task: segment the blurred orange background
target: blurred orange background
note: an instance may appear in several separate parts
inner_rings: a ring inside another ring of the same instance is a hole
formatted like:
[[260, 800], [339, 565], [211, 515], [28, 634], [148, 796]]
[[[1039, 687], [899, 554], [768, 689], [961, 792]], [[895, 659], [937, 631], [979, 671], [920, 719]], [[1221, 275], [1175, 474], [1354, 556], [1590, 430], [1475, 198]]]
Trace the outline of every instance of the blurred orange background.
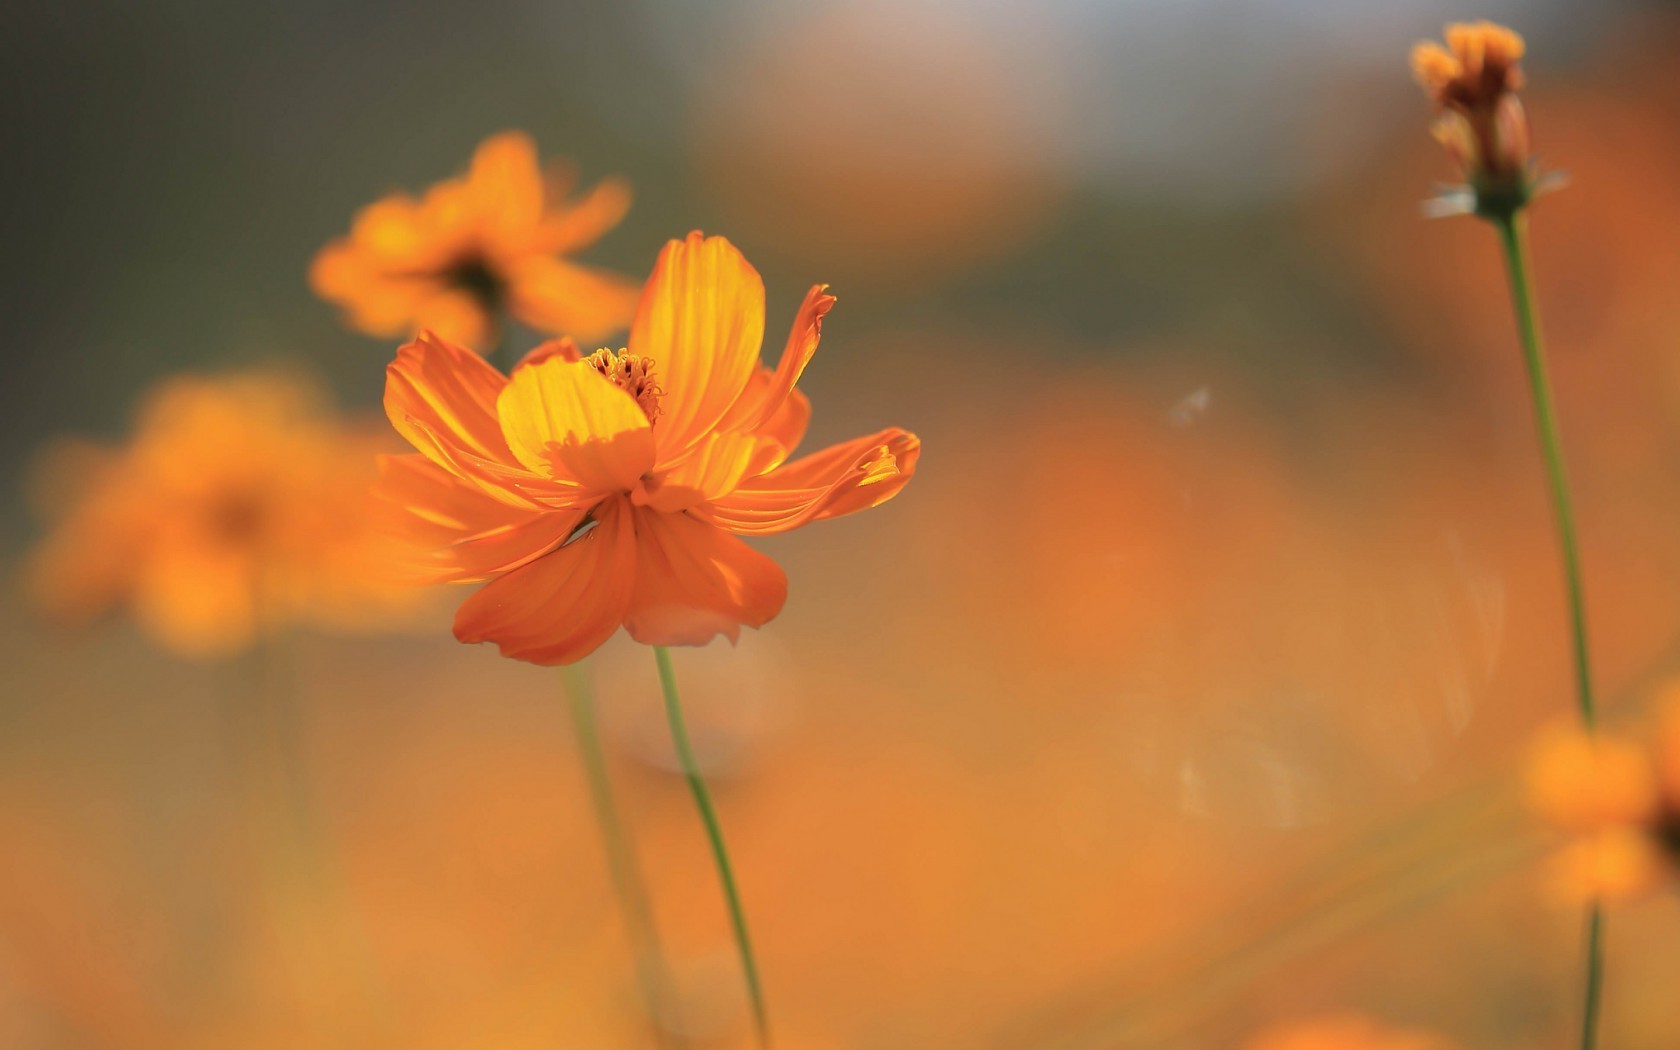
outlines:
[[[895, 423], [918, 431], [927, 450], [914, 483], [886, 508], [762, 542], [792, 581], [782, 616], [738, 645], [675, 652], [699, 747], [731, 840], [781, 1047], [1235, 1047], [1301, 1019], [1353, 1013], [1471, 1046], [1562, 1046], [1575, 1026], [1578, 917], [1546, 903], [1538, 865], [1548, 840], [1517, 803], [1516, 768], [1535, 727], [1571, 705], [1562, 584], [1496, 242], [1479, 222], [1422, 220], [1418, 204], [1448, 172], [1404, 63], [1408, 47], [1460, 13], [1426, 2], [1325, 14], [1304, 3], [749, 3], [695, 7], [645, 0], [623, 5], [294, 4], [282, 11], [88, 3], [19, 13], [6, 69], [26, 148], [6, 174], [11, 381], [0, 388], [0, 549], [7, 584], [0, 610], [0, 1044], [24, 1047], [749, 1046], [749, 1020], [706, 842], [670, 753], [651, 655], [620, 636], [589, 662], [619, 801], [631, 826], [679, 993], [680, 1019], [650, 1017], [639, 999], [558, 675], [450, 638], [455, 591], [377, 598], [378, 614], [318, 618], [186, 655], [125, 615], [69, 624], [30, 589], [63, 492], [93, 467], [73, 449], [127, 442], [152, 390], [187, 372], [299, 384], [358, 472], [387, 439], [376, 407], [395, 342], [353, 334], [305, 283], [310, 257], [367, 201], [455, 174], [486, 134], [519, 127], [588, 180], [622, 175], [635, 204], [585, 259], [641, 279], [664, 240], [696, 227], [730, 236], [765, 274], [775, 346], [808, 284], [827, 280], [840, 298], [802, 387], [819, 406], [808, 447]], [[1525, 34], [1536, 151], [1570, 180], [1532, 213], [1538, 277], [1583, 538], [1594, 646], [1610, 722], [1634, 720], [1673, 671], [1680, 624], [1680, 195], [1680, 19], [1643, 5], [1495, 10]], [[1679, 1046], [1680, 912], [1671, 893], [1612, 917], [1606, 1046]]]

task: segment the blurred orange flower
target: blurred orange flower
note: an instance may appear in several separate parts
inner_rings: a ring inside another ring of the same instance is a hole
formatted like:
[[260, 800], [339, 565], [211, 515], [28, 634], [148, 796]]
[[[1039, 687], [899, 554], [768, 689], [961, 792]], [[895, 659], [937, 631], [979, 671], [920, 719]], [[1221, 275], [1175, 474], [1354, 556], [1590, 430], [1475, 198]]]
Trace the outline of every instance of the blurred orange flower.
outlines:
[[819, 285], [808, 292], [776, 370], [760, 365], [765, 290], [758, 274], [728, 240], [694, 233], [665, 247], [641, 299], [626, 348], [582, 357], [568, 340], [545, 345], [507, 376], [464, 349], [429, 333], [402, 348], [389, 370], [385, 402], [390, 421], [420, 454], [384, 458], [381, 490], [396, 511], [402, 535], [420, 551], [414, 565], [429, 580], [460, 582], [490, 580], [458, 610], [454, 633], [463, 642], [495, 641], [504, 655], [541, 664], [567, 664], [586, 656], [622, 626], [640, 643], [698, 645], [767, 622], [782, 609], [787, 583], [780, 567], [736, 537], [769, 534], [878, 505], [896, 495], [913, 473], [921, 445], [915, 435], [893, 427], [787, 462], [806, 430], [811, 406], [794, 386], [817, 347], [823, 319], [835, 300]]
[[144, 399], [133, 440], [118, 450], [72, 441], [50, 451], [39, 464], [36, 494], [55, 528], [33, 555], [29, 581], [43, 608], [56, 619], [84, 622], [118, 604], [127, 604], [146, 631], [171, 649], [187, 655], [225, 654], [245, 648], [261, 629], [293, 620], [344, 626], [383, 623], [414, 600], [383, 567], [390, 561], [384, 543], [372, 528], [369, 459], [382, 440], [374, 430], [358, 430], [332, 418], [312, 384], [270, 373], [226, 377], [180, 376], [164, 382]]
[[1529, 166], [1530, 140], [1527, 118], [1515, 93], [1523, 87], [1523, 75], [1517, 64], [1524, 52], [1524, 40], [1510, 29], [1484, 21], [1450, 24], [1445, 28], [1446, 48], [1432, 42], [1417, 43], [1411, 57], [1413, 71], [1439, 115], [1433, 131], [1479, 198], [1495, 197], [1519, 204], [1531, 194]]
[[1434, 1034], [1411, 1029], [1402, 1030], [1387, 1027], [1362, 1015], [1350, 1013], [1328, 1015], [1278, 1024], [1243, 1045], [1245, 1050], [1451, 1050], [1454, 1044]]
[[1572, 837], [1549, 864], [1548, 887], [1552, 896], [1565, 903], [1634, 897], [1656, 888], [1665, 872], [1665, 851], [1672, 854], [1678, 844], [1674, 830], [1680, 826], [1680, 811], [1672, 786], [1680, 782], [1680, 699], [1666, 699], [1651, 748], [1633, 739], [1569, 728], [1552, 728], [1543, 733], [1531, 751], [1526, 779], [1530, 808], [1546, 822]]
[[308, 273], [311, 286], [319, 296], [343, 306], [350, 325], [375, 337], [400, 337], [428, 328], [441, 337], [485, 349], [499, 338], [498, 317], [504, 311], [537, 330], [594, 339], [622, 328], [635, 304], [634, 282], [562, 258], [589, 246], [622, 219], [631, 198], [624, 182], [608, 179], [570, 200], [577, 173], [565, 167], [542, 173], [533, 141], [522, 132], [504, 132], [480, 143], [466, 176], [435, 183], [419, 201], [405, 193], [392, 194], [364, 208], [354, 220], [349, 236], [332, 241], [317, 254]]

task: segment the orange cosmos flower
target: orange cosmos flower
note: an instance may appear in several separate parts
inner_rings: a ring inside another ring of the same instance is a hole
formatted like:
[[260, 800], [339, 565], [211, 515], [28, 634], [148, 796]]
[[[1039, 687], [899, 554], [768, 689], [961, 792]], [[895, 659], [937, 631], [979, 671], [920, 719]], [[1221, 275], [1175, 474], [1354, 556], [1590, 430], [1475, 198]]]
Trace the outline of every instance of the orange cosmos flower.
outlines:
[[605, 180], [575, 200], [568, 199], [577, 177], [571, 169], [552, 170], [545, 181], [532, 139], [517, 131], [490, 137], [477, 148], [467, 175], [434, 184], [420, 200], [399, 192], [366, 207], [355, 218], [349, 236], [329, 243], [315, 257], [308, 276], [315, 293], [344, 307], [349, 324], [373, 336], [391, 338], [428, 328], [443, 338], [485, 349], [498, 338], [497, 317], [504, 311], [537, 330], [594, 339], [623, 328], [635, 303], [634, 282], [562, 258], [592, 244], [623, 217], [631, 200], [628, 188], [618, 180]]
[[[263, 628], [297, 620], [343, 627], [383, 623], [412, 604], [415, 596], [387, 571], [389, 545], [372, 527], [369, 459], [382, 440], [376, 433], [346, 426], [330, 415], [313, 385], [277, 374], [218, 377], [183, 376], [166, 381], [145, 398], [134, 439], [120, 450], [75, 443], [59, 447], [40, 465], [38, 493], [56, 527], [35, 553], [29, 571], [34, 592], [49, 615], [70, 622], [86, 621], [119, 604], [126, 604], [147, 632], [178, 653], [199, 656], [238, 652]], [[362, 455], [346, 454], [346, 445], [362, 447]]]
[[430, 333], [403, 347], [388, 371], [385, 405], [394, 425], [420, 453], [383, 459], [383, 489], [404, 535], [419, 551], [411, 566], [428, 580], [489, 582], [459, 608], [454, 633], [463, 642], [495, 641], [504, 655], [541, 664], [568, 664], [593, 651], [622, 625], [640, 643], [696, 645], [770, 621], [782, 608], [787, 582], [778, 565], [737, 538], [775, 533], [882, 504], [897, 494], [913, 473], [921, 445], [915, 435], [894, 427], [787, 462], [806, 429], [811, 406], [794, 385], [817, 348], [822, 321], [835, 300], [819, 285], [808, 292], [775, 370], [759, 364], [765, 310], [761, 277], [727, 240], [694, 233], [665, 247], [642, 294], [625, 349], [583, 356], [565, 340], [537, 349], [507, 378], [476, 355]]
[[1518, 64], [1526, 47], [1520, 35], [1509, 29], [1484, 21], [1471, 24], [1450, 24], [1445, 28], [1446, 48], [1432, 42], [1418, 43], [1410, 57], [1415, 77], [1424, 88], [1439, 116], [1432, 131], [1448, 152], [1474, 195], [1474, 207], [1480, 211], [1513, 210], [1525, 203], [1536, 191], [1531, 169], [1529, 123], [1516, 93], [1525, 83]]

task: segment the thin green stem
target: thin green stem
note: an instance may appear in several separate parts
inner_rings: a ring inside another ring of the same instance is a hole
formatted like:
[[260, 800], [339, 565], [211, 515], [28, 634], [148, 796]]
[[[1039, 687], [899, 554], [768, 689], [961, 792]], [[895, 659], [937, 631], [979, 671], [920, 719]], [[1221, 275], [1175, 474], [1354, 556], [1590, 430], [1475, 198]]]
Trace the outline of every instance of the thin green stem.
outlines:
[[[1586, 621], [1585, 600], [1573, 512], [1560, 435], [1543, 348], [1529, 265], [1526, 222], [1521, 212], [1515, 209], [1492, 217], [1500, 235], [1526, 366], [1559, 539], [1568, 599], [1577, 701], [1582, 723], [1590, 733], [1595, 727], [1596, 717]], [[1585, 936], [1585, 984], [1580, 1045], [1583, 1050], [1594, 1050], [1597, 1044], [1604, 966], [1603, 962], [1604, 918], [1601, 903], [1594, 901], [1589, 907]]]
[[1500, 233], [1529, 380], [1559, 539], [1565, 576], [1571, 626], [1577, 700], [1581, 718], [1587, 729], [1593, 729], [1596, 719], [1586, 621], [1585, 600], [1572, 504], [1562, 451], [1561, 440], [1542, 343], [1528, 260], [1526, 224], [1520, 213], [1494, 220]]
[[669, 652], [665, 647], [655, 645], [654, 649], [668, 719], [677, 756], [694, 798], [707, 834], [726, 899], [749, 996], [759, 1045], [764, 1049], [770, 1046], [768, 1025], [757, 968], [738, 891], [720, 825], [690, 745]]
[[1604, 916], [1601, 902], [1595, 901], [1590, 907], [1585, 930], [1586, 982], [1580, 1044], [1583, 1050], [1595, 1050], [1598, 1040], [1599, 1017], [1602, 997]]
[[681, 1031], [676, 1001], [650, 904], [650, 899], [633, 846], [619, 818], [595, 716], [594, 700], [588, 675], [580, 665], [563, 668], [566, 693], [611, 880], [618, 901], [635, 962], [638, 983], [661, 1047], [673, 1046], [670, 1033]]

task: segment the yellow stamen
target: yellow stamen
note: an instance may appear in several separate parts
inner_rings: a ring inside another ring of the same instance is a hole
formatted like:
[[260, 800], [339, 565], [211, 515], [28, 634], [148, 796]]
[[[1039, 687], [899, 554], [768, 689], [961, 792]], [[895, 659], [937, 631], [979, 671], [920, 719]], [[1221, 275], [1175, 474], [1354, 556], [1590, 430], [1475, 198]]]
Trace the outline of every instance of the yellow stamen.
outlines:
[[618, 387], [631, 395], [651, 423], [657, 419], [660, 409], [660, 401], [663, 391], [653, 380], [653, 362], [651, 358], [633, 354], [622, 348], [616, 351], [602, 348], [585, 358], [585, 362]]

